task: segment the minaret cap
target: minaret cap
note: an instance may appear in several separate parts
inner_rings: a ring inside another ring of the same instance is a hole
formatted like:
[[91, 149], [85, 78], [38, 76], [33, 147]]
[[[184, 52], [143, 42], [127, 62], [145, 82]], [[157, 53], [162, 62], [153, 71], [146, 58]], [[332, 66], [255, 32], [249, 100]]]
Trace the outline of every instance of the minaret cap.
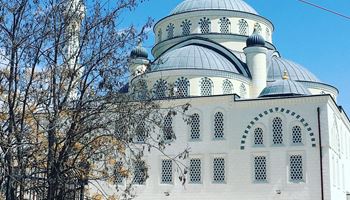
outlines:
[[246, 41], [246, 46], [249, 47], [259, 46], [264, 47], [265, 45], [265, 40], [260, 34], [257, 29], [254, 29], [254, 31], [252, 35], [248, 37], [248, 39]]
[[148, 54], [147, 50], [143, 47], [142, 48], [142, 44], [140, 40], [138, 43], [138, 46], [134, 49], [131, 51], [130, 56], [132, 58], [142, 58], [146, 59], [148, 58]]

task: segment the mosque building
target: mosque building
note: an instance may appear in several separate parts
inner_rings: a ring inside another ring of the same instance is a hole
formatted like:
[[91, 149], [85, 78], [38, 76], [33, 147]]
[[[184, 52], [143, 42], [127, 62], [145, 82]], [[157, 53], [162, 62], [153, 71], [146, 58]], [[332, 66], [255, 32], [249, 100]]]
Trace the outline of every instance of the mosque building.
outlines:
[[[137, 199], [148, 200], [229, 200], [236, 199], [261, 200], [349, 200], [350, 188], [350, 121], [343, 109], [337, 102], [338, 91], [336, 87], [323, 82], [301, 65], [282, 57], [273, 41], [274, 26], [272, 22], [259, 14], [256, 10], [242, 0], [184, 0], [172, 10], [170, 14], [157, 22], [154, 27], [155, 44], [152, 50], [154, 60], [149, 60], [147, 51], [140, 46], [131, 52], [130, 69], [132, 75], [129, 85], [140, 85], [165, 107], [189, 103], [190, 122], [186, 123], [181, 116], [167, 116], [164, 120], [164, 127], [172, 127], [177, 140], [172, 140], [168, 135], [167, 128], [163, 128], [165, 138], [171, 145], [165, 149], [166, 155], [154, 151], [150, 154], [145, 155], [149, 178], [145, 181], [136, 181]], [[186, 148], [190, 149], [188, 158], [184, 162], [188, 169], [186, 184], [178, 180], [177, 164], [170, 158]], [[138, 99], [145, 95], [140, 91]]]

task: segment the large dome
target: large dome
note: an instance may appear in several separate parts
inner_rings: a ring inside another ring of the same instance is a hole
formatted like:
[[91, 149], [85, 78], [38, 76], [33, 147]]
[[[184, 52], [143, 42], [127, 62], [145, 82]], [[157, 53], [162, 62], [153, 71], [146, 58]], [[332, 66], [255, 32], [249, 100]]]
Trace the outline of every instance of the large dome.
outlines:
[[194, 44], [186, 46], [173, 50], [171, 50], [158, 58], [154, 63], [151, 70], [154, 71], [168, 70], [177, 69], [196, 69], [215, 70], [231, 72], [239, 74], [239, 71], [236, 66], [222, 55], [214, 50], [210, 49], [200, 46]]
[[237, 11], [250, 13], [258, 15], [258, 13], [249, 5], [242, 0], [185, 0], [176, 7], [171, 13], [172, 14], [176, 14], [190, 11], [201, 10], [224, 10]]
[[270, 81], [281, 80], [283, 77], [284, 72], [287, 72], [289, 76], [290, 80], [299, 81], [316, 82], [320, 82], [320, 81], [316, 76], [306, 69], [300, 65], [296, 63], [280, 57], [276, 56], [272, 56], [271, 60], [269, 62], [267, 80]]

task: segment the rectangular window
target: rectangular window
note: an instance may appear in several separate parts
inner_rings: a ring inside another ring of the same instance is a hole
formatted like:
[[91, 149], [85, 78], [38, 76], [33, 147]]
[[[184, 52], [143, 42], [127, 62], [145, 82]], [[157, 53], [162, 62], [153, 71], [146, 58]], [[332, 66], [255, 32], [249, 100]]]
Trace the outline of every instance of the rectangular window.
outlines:
[[124, 177], [123, 174], [123, 162], [121, 161], [117, 161], [115, 166], [116, 172], [116, 183], [119, 185], [123, 184]]
[[191, 159], [190, 162], [190, 183], [196, 184], [201, 183], [201, 168], [202, 166], [201, 159]]
[[303, 182], [304, 180], [304, 174], [303, 163], [303, 159], [302, 155], [291, 155], [289, 160], [290, 162], [290, 181], [295, 182]]
[[223, 158], [214, 158], [213, 163], [213, 182], [216, 183], [225, 183], [225, 159]]
[[171, 184], [173, 181], [173, 171], [172, 160], [166, 159], [168, 160], [162, 160], [161, 173], [161, 183], [164, 184]]
[[256, 156], [254, 159], [254, 177], [256, 182], [266, 182], [267, 180], [267, 167], [266, 160], [267, 162], [266, 156]]
[[146, 177], [146, 169], [147, 171], [145, 164], [145, 162], [143, 161], [136, 161], [134, 165], [134, 177], [133, 182], [134, 184], [143, 185], [145, 183]]

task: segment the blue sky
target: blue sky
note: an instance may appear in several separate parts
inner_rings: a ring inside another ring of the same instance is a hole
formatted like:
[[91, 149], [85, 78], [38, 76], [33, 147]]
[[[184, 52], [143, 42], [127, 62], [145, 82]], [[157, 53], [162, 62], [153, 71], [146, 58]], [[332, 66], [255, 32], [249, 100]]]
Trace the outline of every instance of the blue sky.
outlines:
[[[286, 58], [294, 61], [304, 66], [317, 76], [322, 82], [333, 85], [339, 89], [340, 93], [338, 103], [344, 107], [350, 117], [350, 20], [335, 15], [302, 3], [297, 0], [246, 0], [246, 2], [256, 9], [258, 13], [272, 21], [275, 26], [275, 31], [273, 37], [274, 43], [281, 55]], [[142, 4], [132, 13], [126, 13], [123, 17], [123, 24], [133, 23], [138, 26], [142, 25], [149, 17], [153, 18], [155, 22], [169, 14], [172, 9], [183, 0], [149, 0]], [[341, 13], [350, 17], [350, 0], [307, 0]], [[150, 31], [148, 40], [143, 45], [150, 51], [154, 41], [153, 33]]]

